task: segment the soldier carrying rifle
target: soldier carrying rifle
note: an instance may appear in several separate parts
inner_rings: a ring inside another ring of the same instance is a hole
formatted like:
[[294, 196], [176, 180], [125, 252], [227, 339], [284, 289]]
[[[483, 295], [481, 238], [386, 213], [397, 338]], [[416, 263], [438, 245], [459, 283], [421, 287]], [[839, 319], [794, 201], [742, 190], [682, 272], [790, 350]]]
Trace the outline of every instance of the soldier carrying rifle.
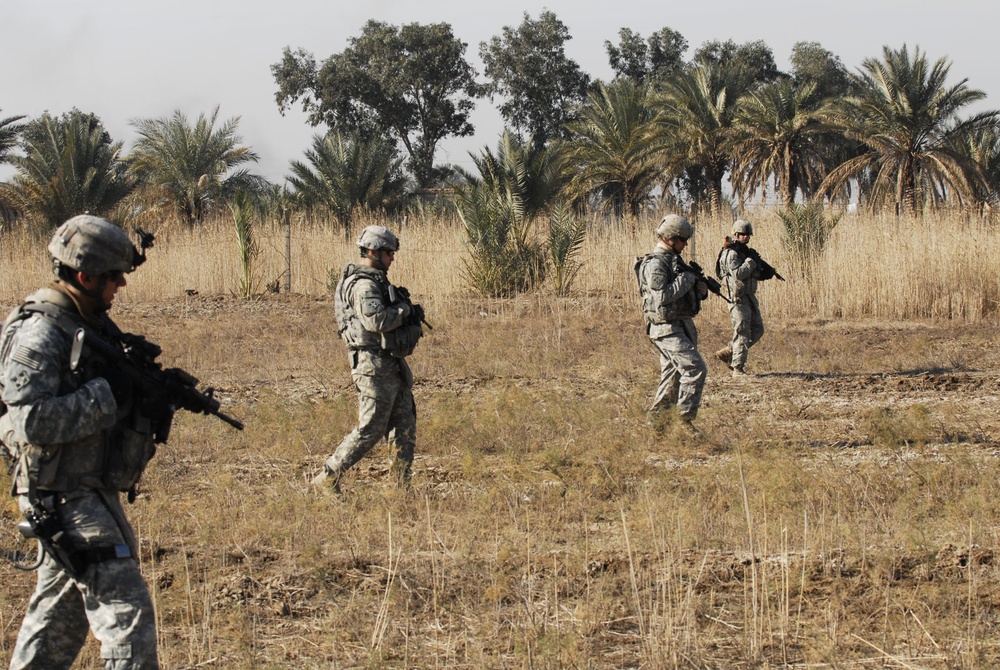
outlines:
[[213, 414], [240, 430], [243, 424], [221, 413], [212, 393], [196, 390], [197, 379], [178, 369], [162, 370], [154, 360], [160, 348], [138, 336], [123, 333], [107, 315], [119, 290], [127, 285], [126, 275], [142, 264], [153, 237], [142, 232], [141, 253], [121, 228], [101, 218], [83, 214], [70, 219], [57, 229], [48, 247], [56, 277], [55, 283], [32, 294], [6, 318], [0, 341], [0, 442], [14, 462], [14, 488], [25, 520], [18, 525], [22, 535], [39, 543], [39, 556], [33, 565], [14, 564], [21, 569], [37, 569], [37, 581], [11, 657], [11, 668], [70, 668], [85, 641], [89, 627], [100, 643], [104, 667], [125, 670], [158, 668], [156, 632], [151, 598], [139, 570], [136, 539], [124, 512], [119, 493], [127, 492], [132, 501], [136, 484], [155, 451], [155, 443], [165, 443], [176, 408]]
[[391, 454], [391, 472], [398, 485], [408, 486], [414, 454], [416, 430], [416, 408], [412, 392], [413, 376], [406, 359], [413, 351], [423, 332], [421, 324], [426, 325], [423, 309], [410, 301], [409, 292], [390, 283], [386, 275], [399, 249], [399, 239], [386, 227], [373, 225], [365, 228], [357, 241], [361, 259], [359, 264], [347, 264], [335, 291], [335, 310], [339, 334], [347, 346], [352, 376], [359, 400], [359, 423], [341, 442], [312, 481], [313, 487], [338, 492], [341, 476], [384, 437], [389, 443]]
[[716, 274], [726, 285], [730, 299], [730, 314], [733, 327], [733, 336], [730, 344], [716, 352], [716, 356], [731, 368], [733, 376], [738, 378], [746, 376], [745, 366], [749, 349], [761, 339], [764, 333], [764, 326], [756, 294], [758, 282], [774, 277], [784, 280], [749, 244], [753, 231], [752, 223], [739, 218], [733, 224], [732, 237], [726, 236], [716, 262]]
[[683, 423], [688, 428], [698, 412], [708, 367], [696, 348], [698, 335], [693, 318], [700, 310], [701, 301], [707, 298], [709, 289], [704, 278], [680, 257], [694, 231], [687, 217], [673, 214], [664, 217], [656, 229], [657, 243], [653, 252], [637, 259], [634, 266], [642, 302], [647, 334], [660, 354], [661, 372], [659, 385], [649, 414], [654, 425], [661, 425], [667, 413], [673, 406]]

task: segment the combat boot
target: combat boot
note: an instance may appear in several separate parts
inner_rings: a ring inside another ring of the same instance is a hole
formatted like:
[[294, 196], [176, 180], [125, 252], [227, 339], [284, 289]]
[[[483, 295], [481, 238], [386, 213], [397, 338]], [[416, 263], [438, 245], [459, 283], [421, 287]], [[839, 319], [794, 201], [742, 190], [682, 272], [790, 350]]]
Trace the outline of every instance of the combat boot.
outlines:
[[701, 436], [701, 432], [693, 423], [694, 419], [689, 417], [681, 417], [681, 419], [678, 423], [678, 431], [684, 438], [697, 438]]
[[727, 346], [715, 352], [717, 358], [728, 366], [731, 365], [733, 352], [731, 345], [727, 345]]
[[311, 481], [312, 487], [318, 492], [327, 492], [339, 495], [341, 492], [339, 484], [340, 478], [340, 474], [334, 474], [325, 464], [322, 469]]
[[734, 366], [732, 369], [732, 374], [733, 378], [740, 378], [742, 379], [751, 376], [744, 370], [744, 366], [740, 365], [741, 366]]

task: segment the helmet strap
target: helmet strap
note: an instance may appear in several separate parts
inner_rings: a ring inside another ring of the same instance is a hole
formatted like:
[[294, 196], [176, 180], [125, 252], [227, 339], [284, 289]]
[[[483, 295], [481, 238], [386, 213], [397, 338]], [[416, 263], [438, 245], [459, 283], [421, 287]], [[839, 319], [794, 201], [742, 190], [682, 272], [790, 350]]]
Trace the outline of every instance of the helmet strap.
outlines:
[[[112, 307], [103, 300], [103, 293], [110, 278], [106, 275], [101, 275], [97, 276], [91, 275], [86, 276], [96, 278], [98, 281], [96, 288], [89, 289], [80, 282], [78, 278], [78, 274], [86, 274], [71, 268], [65, 267], [65, 270], [58, 272], [57, 275], [60, 280], [68, 284], [80, 294], [93, 302], [93, 308], [96, 313], [105, 313]], [[60, 270], [64, 267], [61, 265]]]
[[364, 258], [368, 260], [372, 267], [385, 273], [388, 269], [381, 259], [381, 254], [379, 253], [380, 249], [364, 249]]

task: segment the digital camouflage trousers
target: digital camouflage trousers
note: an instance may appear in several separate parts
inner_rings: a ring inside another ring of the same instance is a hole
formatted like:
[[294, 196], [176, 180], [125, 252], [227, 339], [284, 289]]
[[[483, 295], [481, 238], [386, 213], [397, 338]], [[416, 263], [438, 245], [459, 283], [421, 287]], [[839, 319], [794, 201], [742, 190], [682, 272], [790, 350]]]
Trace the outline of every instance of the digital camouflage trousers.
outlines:
[[733, 327], [732, 352], [731, 367], [742, 369], [747, 360], [748, 350], [760, 340], [764, 333], [764, 326], [758, 302], [755, 298], [748, 297], [730, 305], [730, 314]]
[[[113, 559], [91, 563], [76, 579], [47, 555], [37, 572], [37, 583], [17, 638], [10, 665], [11, 670], [68, 670], [84, 644], [89, 628], [98, 640], [105, 670], [154, 670], [158, 668], [156, 632], [153, 607], [147, 587], [141, 576], [137, 560], [133, 557]], [[136, 544], [116, 494], [85, 490], [62, 494], [56, 510], [65, 531], [75, 543], [84, 548], [127, 544], [134, 557]], [[20, 497], [22, 511], [29, 507], [27, 496]]]
[[692, 421], [697, 415], [707, 374], [707, 366], [697, 349], [697, 332], [692, 325], [685, 327], [680, 322], [672, 327], [668, 335], [651, 340], [659, 351], [661, 372], [659, 385], [650, 411], [664, 410], [676, 406], [679, 417]]
[[352, 352], [352, 376], [359, 399], [359, 423], [341, 442], [325, 464], [330, 477], [339, 477], [362, 458], [384, 437], [388, 442], [392, 474], [401, 482], [408, 480], [414, 455], [416, 431], [416, 408], [411, 388], [412, 380], [405, 362], [392, 357], [364, 351]]

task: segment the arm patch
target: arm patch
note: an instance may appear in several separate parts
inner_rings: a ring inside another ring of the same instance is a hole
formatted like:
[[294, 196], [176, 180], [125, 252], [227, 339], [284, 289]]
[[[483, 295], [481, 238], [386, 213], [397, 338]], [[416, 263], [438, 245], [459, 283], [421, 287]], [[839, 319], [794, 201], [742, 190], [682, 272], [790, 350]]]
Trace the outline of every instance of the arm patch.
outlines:
[[12, 360], [36, 371], [40, 370], [42, 366], [42, 360], [40, 354], [20, 345], [11, 357]]

